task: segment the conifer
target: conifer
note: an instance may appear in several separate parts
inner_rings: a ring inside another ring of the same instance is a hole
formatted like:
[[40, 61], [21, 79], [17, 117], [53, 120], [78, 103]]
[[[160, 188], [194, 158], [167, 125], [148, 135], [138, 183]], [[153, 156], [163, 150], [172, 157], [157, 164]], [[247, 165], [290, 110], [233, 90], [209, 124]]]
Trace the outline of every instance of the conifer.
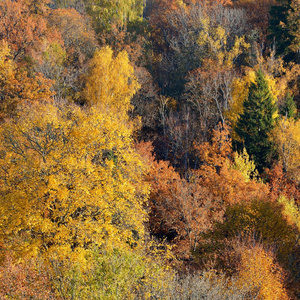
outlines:
[[271, 94], [266, 80], [261, 70], [258, 70], [256, 74], [256, 79], [254, 83], [251, 83], [249, 90], [247, 99], [243, 102], [243, 112], [240, 116], [237, 123], [236, 132], [242, 139], [245, 147], [250, 156], [252, 156], [256, 164], [258, 171], [261, 173], [265, 167], [269, 167], [272, 159], [274, 156], [274, 147], [269, 138], [269, 134], [274, 127], [276, 121], [275, 117], [277, 109], [275, 102]]

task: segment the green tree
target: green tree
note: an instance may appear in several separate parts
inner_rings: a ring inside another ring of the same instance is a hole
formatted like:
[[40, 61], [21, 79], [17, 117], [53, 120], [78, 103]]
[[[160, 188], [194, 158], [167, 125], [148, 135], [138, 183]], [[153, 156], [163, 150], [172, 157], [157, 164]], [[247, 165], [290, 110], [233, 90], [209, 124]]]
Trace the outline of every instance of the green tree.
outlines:
[[300, 7], [300, 0], [277, 0], [275, 5], [272, 6], [270, 10], [269, 38], [271, 42], [275, 42], [276, 51], [277, 55], [283, 55], [286, 61], [297, 60], [298, 56], [298, 52], [300, 45], [300, 37], [299, 33], [300, 25], [299, 11]]
[[251, 83], [247, 98], [243, 104], [243, 112], [239, 117], [235, 131], [241, 138], [246, 149], [251, 157], [252, 155], [259, 172], [261, 173], [265, 167], [269, 167], [272, 159], [275, 153], [273, 144], [268, 135], [275, 126], [277, 110], [274, 98], [272, 96], [269, 89], [268, 84], [261, 70], [256, 71], [256, 77], [255, 82]]
[[288, 93], [285, 99], [285, 101], [283, 105], [281, 106], [280, 113], [283, 116], [289, 119], [293, 118], [297, 118], [297, 107], [295, 101], [294, 102], [294, 97], [289, 93]]
[[97, 34], [103, 31], [108, 31], [112, 28], [112, 24], [117, 24], [121, 26], [127, 25], [128, 23], [142, 20], [144, 5], [144, 0], [98, 0], [94, 1], [85, 1], [87, 4], [88, 12], [92, 17]]

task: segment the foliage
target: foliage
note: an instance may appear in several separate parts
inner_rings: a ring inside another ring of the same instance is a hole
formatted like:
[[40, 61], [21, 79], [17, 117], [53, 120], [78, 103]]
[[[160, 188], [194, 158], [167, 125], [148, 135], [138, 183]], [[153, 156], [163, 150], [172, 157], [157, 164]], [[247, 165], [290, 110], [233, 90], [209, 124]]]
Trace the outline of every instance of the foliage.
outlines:
[[53, 93], [51, 90], [52, 82], [40, 74], [35, 74], [35, 76], [29, 76], [28, 72], [21, 68], [18, 68], [16, 64], [11, 57], [11, 51], [7, 42], [3, 41], [0, 44], [0, 119], [14, 115], [18, 104], [26, 102], [32, 103], [45, 101], [49, 101]]
[[229, 127], [226, 125], [220, 125], [213, 132], [212, 143], [207, 142], [195, 146], [201, 161], [201, 165], [199, 169], [194, 171], [195, 176], [201, 181], [201, 185], [206, 187], [210, 191], [213, 196], [214, 201], [218, 207], [217, 211], [224, 211], [227, 205], [248, 201], [256, 197], [266, 196], [268, 193], [268, 188], [263, 184], [254, 180], [247, 181], [241, 171], [234, 168], [231, 160], [233, 156], [231, 145], [231, 139], [229, 133]]
[[77, 107], [59, 108], [52, 105], [38, 106], [39, 107], [22, 108], [23, 114], [17, 119], [1, 124], [1, 168], [0, 237], [5, 246], [27, 253], [44, 253], [47, 258], [73, 257], [74, 261], [84, 259], [85, 250], [97, 246], [107, 245], [107, 247], [130, 247], [141, 241], [144, 235], [144, 223], [146, 216], [143, 205], [148, 192], [148, 186], [142, 183], [143, 165], [132, 147], [131, 131], [125, 122], [115, 113], [102, 112], [94, 108], [84, 110]]
[[91, 1], [86, 1], [88, 4], [88, 13], [92, 16], [95, 28], [98, 33], [105, 31], [110, 31], [112, 23], [117, 23], [118, 25], [123, 26], [129, 23], [129, 22], [140, 21], [142, 20], [144, 4], [142, 0], [98, 0], [93, 2]]
[[[249, 202], [236, 204], [227, 207], [223, 222], [216, 223], [214, 229], [204, 237], [212, 239], [206, 246], [204, 241], [203, 249], [199, 248], [199, 254], [206, 247], [211, 247], [211, 251], [216, 251], [220, 256], [221, 261], [222, 259], [221, 254], [228, 240], [238, 237], [247, 239], [248, 238], [253, 238], [257, 241], [261, 241], [266, 246], [276, 248], [276, 256], [278, 260], [288, 266], [289, 258], [289, 254], [292, 253], [297, 242], [297, 229], [294, 224], [291, 224], [286, 217], [282, 205], [277, 202], [272, 202], [262, 199], [255, 199]], [[229, 267], [232, 268], [233, 264]]]
[[297, 117], [297, 108], [296, 104], [294, 100], [294, 98], [289, 92], [286, 97], [286, 100], [282, 106], [280, 112], [281, 115], [289, 119]]
[[280, 158], [280, 162], [282, 163], [284, 169], [288, 174], [290, 178], [295, 180], [299, 180], [299, 160], [298, 158], [300, 154], [300, 120], [288, 119], [284, 117], [279, 120], [279, 121], [277, 126], [273, 129], [272, 133], [272, 137], [277, 147]]
[[19, 299], [228, 299], [288, 299], [288, 294], [299, 299], [299, 229], [299, 128], [297, 110], [299, 106], [299, 0], [81, 0], [2, 0], [0, 7], [0, 298]]
[[161, 294], [165, 294], [169, 284], [173, 279], [175, 273], [164, 265], [163, 255], [147, 254], [145, 250], [103, 249], [100, 251], [95, 249], [89, 254], [87, 259], [89, 262], [87, 270], [83, 270], [80, 265], [69, 262], [69, 267], [63, 266], [56, 261], [52, 261], [53, 283], [60, 296], [64, 299], [109, 299], [113, 300], [118, 299], [148, 299]]
[[93, 55], [97, 44], [94, 31], [91, 29], [88, 18], [80, 14], [73, 8], [67, 9], [57, 9], [50, 15], [49, 19], [49, 23], [54, 27], [58, 28], [61, 34], [66, 48], [70, 56], [71, 55], [76, 56], [80, 59], [84, 59], [85, 56], [90, 57]]
[[250, 85], [247, 99], [243, 103], [243, 111], [238, 120], [235, 130], [242, 140], [246, 149], [251, 157], [252, 155], [259, 172], [261, 173], [266, 166], [269, 166], [271, 161], [274, 156], [274, 146], [269, 137], [270, 133], [275, 126], [275, 120], [277, 109], [269, 89], [268, 84], [261, 70], [258, 70], [256, 74], [255, 82]]
[[237, 285], [244, 289], [245, 285], [249, 290], [247, 296], [252, 299], [262, 299], [267, 300], [284, 299], [288, 300], [290, 298], [284, 286], [285, 272], [276, 261], [276, 260], [272, 251], [266, 249], [262, 244], [250, 242], [246, 242], [248, 243], [235, 245], [236, 255], [240, 255], [240, 263], [238, 268]]
[[189, 181], [184, 179], [165, 161], [155, 161], [150, 151], [153, 150], [150, 144], [138, 144], [139, 151], [146, 161], [146, 164], [150, 167], [146, 176], [146, 181], [150, 184], [151, 188], [148, 211], [149, 219], [148, 224], [150, 233], [161, 240], [165, 239], [169, 242], [177, 246], [172, 249], [179, 259], [187, 259], [190, 255], [190, 250], [196, 247], [201, 234], [211, 227], [212, 221], [219, 218], [218, 213], [212, 214], [211, 210], [215, 209], [210, 192], [203, 186], [201, 186], [196, 178], [191, 178]]
[[11, 48], [13, 60], [18, 61], [24, 61], [29, 57], [34, 57], [38, 56], [43, 44], [47, 40], [52, 41], [54, 37], [56, 37], [57, 32], [53, 28], [49, 31], [47, 19], [45, 17], [45, 5], [44, 1], [26, 1], [20, 0], [16, 1], [6, 0], [0, 2], [0, 40], [4, 40], [8, 43], [10, 48]]
[[299, 22], [298, 18], [299, 12], [299, 0], [277, 0], [275, 4], [271, 7], [270, 12], [270, 16], [269, 29], [270, 33], [269, 38], [270, 40], [275, 41], [276, 51], [277, 55], [283, 55], [286, 61], [298, 61], [298, 57], [297, 53], [299, 49]]
[[83, 95], [89, 105], [99, 105], [104, 110], [110, 109], [123, 114], [124, 118], [131, 107], [130, 100], [139, 88], [139, 85], [135, 76], [133, 67], [130, 65], [127, 53], [124, 51], [121, 52], [113, 59], [113, 52], [108, 46], [100, 50], [95, 52], [94, 56], [90, 63], [90, 68], [86, 78], [86, 86], [83, 92]]
[[278, 199], [278, 202], [283, 205], [283, 213], [287, 218], [290, 224], [291, 224], [295, 226], [300, 230], [300, 215], [299, 208], [296, 204], [294, 200], [295, 199], [289, 199], [284, 196], [285, 195], [280, 195]]
[[251, 179], [255, 179], [258, 177], [258, 173], [255, 166], [254, 162], [251, 160], [250, 159], [248, 154], [245, 148], [243, 148], [243, 152], [240, 153], [240, 155], [237, 151], [234, 155], [234, 163], [232, 167], [237, 170], [239, 170], [242, 174], [244, 178], [245, 182], [249, 182]]
[[30, 259], [23, 261], [16, 261], [12, 256], [8, 254], [5, 259], [1, 264], [0, 269], [0, 299], [23, 299], [42, 300], [59, 299], [56, 298], [51, 286], [50, 277], [45, 267], [38, 260]]

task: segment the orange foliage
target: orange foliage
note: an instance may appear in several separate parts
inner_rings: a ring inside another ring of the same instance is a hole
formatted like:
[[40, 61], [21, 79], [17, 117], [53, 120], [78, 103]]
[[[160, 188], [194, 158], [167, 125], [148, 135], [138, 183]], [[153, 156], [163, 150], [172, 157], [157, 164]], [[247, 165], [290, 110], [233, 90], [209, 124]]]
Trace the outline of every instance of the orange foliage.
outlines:
[[152, 29], [151, 36], [156, 49], [162, 49], [166, 50], [167, 45], [166, 44], [163, 37], [164, 33], [163, 34], [163, 29], [167, 30], [172, 32], [172, 26], [170, 23], [171, 13], [177, 11], [175, 10], [179, 8], [178, 1], [174, 0], [152, 0], [150, 4], [147, 12], [150, 16], [149, 18]]
[[160, 238], [164, 238], [176, 245], [175, 251], [178, 257], [188, 259], [190, 254], [190, 250], [196, 247], [201, 234], [210, 228], [213, 222], [221, 217], [214, 209], [214, 204], [211, 196], [208, 190], [204, 187], [199, 185], [197, 180], [188, 181], [184, 179], [180, 178], [179, 174], [165, 161], [156, 162], [150, 152], [153, 150], [151, 143], [140, 143], [137, 149], [149, 166], [149, 170], [145, 180], [151, 184], [151, 190], [149, 200], [149, 228], [151, 233]]
[[247, 15], [249, 19], [249, 22], [253, 27], [258, 28], [260, 33], [261, 37], [266, 38], [269, 24], [269, 11], [271, 6], [275, 4], [276, 0], [239, 0], [233, 2], [233, 6], [238, 8], [242, 8], [246, 10], [247, 11]]
[[[208, 5], [216, 6], [217, 5], [230, 6], [232, 5], [232, 1], [230, 0], [206, 0], [206, 1]], [[186, 2], [188, 4], [192, 3], [194, 4], [198, 2], [204, 2], [205, 0], [204, 1], [202, 0], [185, 0], [187, 1], [183, 1]]]
[[35, 299], [46, 300], [57, 299], [51, 290], [50, 278], [46, 271], [42, 266], [38, 266], [33, 260], [29, 260], [22, 262], [16, 262], [9, 254], [5, 259], [5, 260], [0, 267], [0, 299]]
[[250, 200], [257, 197], [262, 198], [268, 194], [268, 186], [254, 180], [246, 182], [241, 172], [232, 168], [231, 165], [231, 159], [233, 155], [231, 147], [231, 140], [228, 126], [219, 124], [216, 130], [213, 131], [212, 143], [206, 142], [199, 145], [195, 145], [195, 148], [199, 155], [202, 162], [200, 169], [195, 171], [194, 172], [201, 182], [201, 185], [206, 186], [215, 198], [219, 198], [220, 204], [220, 210], [223, 205], [232, 204]]
[[298, 183], [293, 180], [289, 178], [288, 179], [287, 173], [284, 172], [283, 167], [281, 164], [276, 164], [271, 170], [267, 170], [266, 174], [268, 178], [270, 189], [270, 198], [273, 200], [277, 200], [280, 195], [286, 196], [289, 199], [293, 198], [299, 206], [300, 202], [300, 192], [298, 188], [297, 189]]
[[63, 41], [67, 51], [70, 56], [70, 54], [77, 55], [81, 59], [92, 56], [97, 45], [95, 34], [91, 27], [89, 25], [89, 19], [79, 13], [73, 8], [66, 9], [59, 9], [53, 10], [49, 17], [49, 23], [54, 27], [58, 29], [62, 36]]
[[41, 74], [35, 74], [35, 76], [29, 76], [26, 70], [21, 68], [17, 68], [16, 64], [10, 59], [10, 50], [5, 42], [1, 42], [0, 45], [0, 120], [15, 113], [18, 104], [22, 102], [32, 102], [48, 101], [54, 93], [51, 91], [52, 81], [47, 79]]
[[274, 255], [270, 250], [266, 250], [263, 245], [255, 242], [249, 243], [237, 243], [235, 246], [236, 255], [240, 257], [240, 263], [238, 273], [237, 283], [241, 289], [246, 288], [250, 289], [249, 295], [251, 299], [272, 300], [286, 300], [290, 299], [284, 286], [285, 272], [275, 260]]
[[46, 20], [40, 16], [35, 16], [29, 12], [29, 7], [22, 0], [18, 1], [5, 0], [0, 2], [0, 40], [4, 40], [8, 42], [12, 51], [13, 57], [14, 59], [18, 59], [23, 58], [27, 55], [32, 55], [41, 45], [42, 40], [40, 39], [46, 34]]

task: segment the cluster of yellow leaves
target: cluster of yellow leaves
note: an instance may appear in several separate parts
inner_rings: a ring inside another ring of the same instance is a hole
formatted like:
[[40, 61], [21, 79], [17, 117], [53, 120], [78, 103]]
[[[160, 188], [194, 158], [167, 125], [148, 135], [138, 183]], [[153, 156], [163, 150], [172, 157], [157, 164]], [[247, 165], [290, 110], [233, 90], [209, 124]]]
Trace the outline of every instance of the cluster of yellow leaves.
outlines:
[[286, 217], [289, 224], [296, 226], [299, 232], [300, 230], [300, 212], [298, 207], [293, 199], [289, 199], [286, 197], [282, 195], [280, 195], [278, 199], [278, 202], [283, 205], [283, 215]]
[[6, 245], [11, 245], [14, 250], [42, 252], [49, 256], [60, 258], [74, 256], [83, 258], [85, 250], [95, 246], [124, 247], [137, 243], [144, 235], [143, 223], [146, 216], [143, 206], [149, 188], [142, 183], [143, 165], [132, 147], [131, 130], [116, 113], [104, 113], [93, 107], [86, 110], [76, 107], [61, 109], [49, 104], [23, 108], [23, 114], [16, 121], [12, 120], [1, 125], [1, 133], [0, 183], [0, 239]]
[[250, 46], [245, 41], [244, 37], [236, 37], [234, 44], [230, 48], [228, 41], [229, 35], [223, 27], [219, 25], [215, 28], [211, 26], [209, 18], [202, 18], [201, 22], [203, 26], [203, 29], [200, 33], [198, 39], [198, 44], [201, 46], [206, 46], [212, 58], [211, 59], [216, 62], [216, 66], [222, 66], [228, 68], [232, 68], [235, 60], [242, 52], [244, 48], [248, 48]]
[[127, 52], [125, 51], [120, 52], [114, 59], [113, 52], [110, 47], [105, 47], [95, 53], [94, 57], [90, 63], [90, 69], [86, 78], [86, 86], [83, 92], [83, 96], [90, 105], [96, 105], [104, 111], [114, 109], [116, 112], [123, 113], [124, 118], [131, 107], [130, 102], [131, 97], [136, 93], [140, 86], [139, 85], [137, 79], [134, 75], [134, 68], [130, 65]]
[[232, 168], [238, 170], [243, 175], [245, 182], [249, 182], [252, 179], [258, 178], [259, 175], [257, 170], [256, 169], [254, 161], [250, 160], [249, 155], [246, 150], [247, 149], [243, 148], [243, 152], [239, 154], [238, 152], [234, 153], [234, 162], [232, 166]]
[[282, 118], [278, 123], [278, 124], [272, 133], [272, 137], [275, 142], [284, 168], [288, 173], [290, 177], [298, 181], [300, 177], [300, 159], [299, 161], [300, 153], [300, 120], [296, 120], [292, 119]]
[[251, 299], [270, 300], [285, 300], [290, 299], [283, 285], [284, 273], [281, 267], [274, 261], [274, 257], [272, 253], [264, 249], [262, 245], [255, 244], [253, 245], [244, 245], [240, 250], [241, 261], [240, 262], [238, 278], [238, 284], [240, 285], [241, 289], [246, 288], [251, 290]]

